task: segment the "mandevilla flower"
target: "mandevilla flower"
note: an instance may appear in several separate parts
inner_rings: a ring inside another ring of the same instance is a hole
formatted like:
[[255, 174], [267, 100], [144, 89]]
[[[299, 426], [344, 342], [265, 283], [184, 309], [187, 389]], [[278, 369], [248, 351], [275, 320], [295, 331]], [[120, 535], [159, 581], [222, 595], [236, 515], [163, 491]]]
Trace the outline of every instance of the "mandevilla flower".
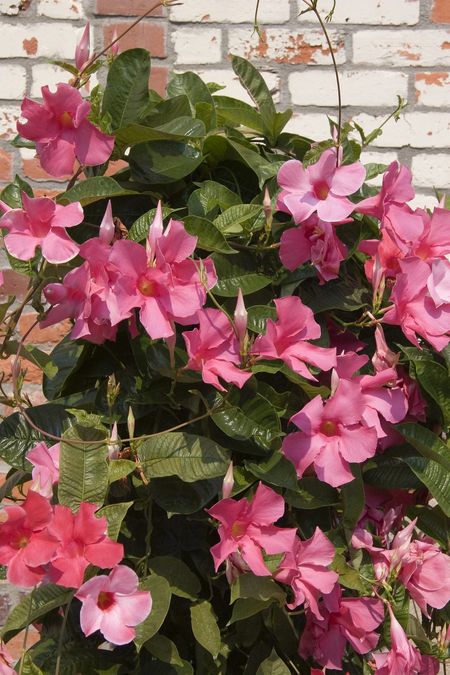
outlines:
[[345, 648], [348, 641], [357, 654], [365, 654], [374, 649], [378, 642], [379, 637], [375, 630], [384, 619], [384, 611], [383, 604], [379, 599], [366, 597], [356, 598], [343, 598], [338, 584], [331, 593], [325, 596], [319, 605], [321, 619], [307, 609], [306, 615], [307, 619], [306, 626], [300, 638], [299, 653], [304, 658], [312, 657], [315, 661], [326, 668], [341, 670]]
[[84, 166], [96, 166], [108, 161], [114, 146], [114, 137], [105, 134], [87, 119], [91, 110], [91, 104], [83, 99], [79, 91], [68, 84], [61, 83], [56, 86], [56, 93], [51, 93], [48, 86], [42, 87], [43, 104], [25, 98], [22, 104], [21, 113], [26, 122], [17, 122], [17, 130], [22, 137], [35, 142], [37, 154], [43, 169], [52, 176], [65, 177], [72, 174], [76, 159]]
[[310, 372], [305, 364], [311, 364], [323, 370], [329, 370], [336, 366], [336, 350], [320, 347], [306, 341], [319, 338], [321, 334], [321, 328], [314, 318], [312, 310], [302, 303], [301, 299], [295, 296], [291, 296], [274, 300], [278, 317], [276, 322], [271, 319], [267, 321], [265, 335], [257, 337], [252, 349], [252, 355], [265, 359], [281, 359], [294, 371], [306, 378], [312, 380], [316, 379]]
[[336, 149], [331, 148], [323, 152], [319, 160], [305, 169], [299, 160], [289, 160], [283, 164], [278, 173], [277, 179], [282, 190], [278, 197], [277, 208], [291, 214], [296, 224], [303, 222], [316, 211], [320, 219], [329, 223], [342, 221], [355, 209], [355, 205], [348, 199], [348, 195], [355, 193], [363, 184], [366, 173], [364, 166], [359, 162], [343, 166], [336, 166]]
[[412, 176], [409, 168], [394, 161], [389, 166], [383, 176], [382, 187], [381, 191], [376, 195], [360, 201], [354, 209], [358, 212], [373, 216], [381, 220], [387, 207], [392, 204], [402, 205], [412, 200], [415, 196], [415, 192], [412, 186]]
[[59, 264], [67, 262], [75, 257], [78, 253], [80, 247], [67, 235], [66, 228], [75, 226], [81, 223], [85, 217], [80, 202], [75, 202], [66, 206], [57, 205], [54, 201], [48, 198], [31, 198], [23, 191], [22, 196], [23, 209], [9, 209], [0, 219], [0, 227], [6, 228], [8, 232], [4, 238], [5, 246], [11, 255], [21, 260], [30, 260], [35, 256], [36, 247], [40, 247], [44, 258], [50, 263]]
[[138, 590], [139, 579], [134, 571], [123, 565], [117, 565], [109, 575], [99, 575], [89, 580], [81, 586], [75, 596], [81, 601], [80, 624], [83, 632], [87, 637], [99, 630], [106, 640], [116, 645], [124, 645], [132, 641], [136, 635], [135, 627], [147, 618], [152, 608], [152, 600], [150, 592]]
[[363, 422], [365, 405], [359, 384], [341, 379], [334, 394], [324, 403], [321, 397], [317, 395], [290, 419], [302, 431], [291, 433], [283, 439], [282, 453], [294, 464], [299, 479], [312, 463], [319, 479], [335, 487], [351, 482], [354, 478], [349, 463], [360, 463], [374, 455], [377, 447], [377, 433], [375, 428], [366, 426]]
[[212, 517], [220, 522], [219, 530], [220, 542], [212, 547], [211, 551], [214, 561], [215, 571], [229, 557], [236, 553], [242, 564], [242, 570], [252, 571], [255, 575], [266, 576], [271, 574], [264, 561], [262, 551], [270, 555], [284, 553], [293, 549], [296, 535], [296, 530], [292, 528], [282, 528], [272, 525], [283, 516], [285, 507], [284, 498], [260, 482], [253, 498], [250, 502], [244, 498], [237, 501], [229, 498], [220, 500], [207, 511]]

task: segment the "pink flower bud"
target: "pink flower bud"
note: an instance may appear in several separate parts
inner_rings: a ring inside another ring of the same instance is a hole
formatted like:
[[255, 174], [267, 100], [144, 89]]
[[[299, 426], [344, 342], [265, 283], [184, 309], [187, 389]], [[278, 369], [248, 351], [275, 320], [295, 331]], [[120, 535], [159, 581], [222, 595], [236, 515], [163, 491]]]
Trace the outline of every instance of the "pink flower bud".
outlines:
[[154, 258], [156, 247], [156, 243], [157, 239], [163, 235], [163, 223], [162, 208], [161, 201], [158, 201], [154, 220], [150, 225], [146, 243], [146, 248], [148, 257], [152, 259]]
[[51, 283], [44, 288], [43, 292], [46, 299], [49, 303], [53, 305], [58, 304], [62, 302], [66, 299], [67, 295], [67, 290], [63, 284], [57, 283]]
[[244, 301], [242, 291], [243, 290], [239, 289], [235, 312], [234, 315], [234, 322], [236, 330], [237, 336], [240, 342], [241, 347], [242, 346], [247, 330], [247, 326], [248, 314], [246, 310]]
[[389, 368], [395, 368], [399, 360], [399, 355], [390, 350], [387, 344], [383, 329], [378, 323], [375, 330], [376, 352], [372, 358], [372, 362], [376, 372], [380, 372]]
[[110, 54], [114, 59], [119, 53], [120, 48], [119, 46], [119, 42], [114, 42], [116, 41], [118, 37], [116, 28], [113, 33], [112, 40], [113, 43], [110, 49]]
[[85, 27], [81, 38], [76, 47], [75, 56], [75, 64], [78, 71], [81, 71], [89, 58], [90, 46], [90, 26], [89, 21]]
[[107, 445], [108, 451], [108, 457], [110, 460], [117, 459], [119, 454], [120, 448], [120, 444], [118, 441], [118, 436], [117, 423], [115, 421], [111, 431], [111, 435], [109, 441]]
[[106, 208], [104, 216], [100, 225], [99, 233], [99, 237], [102, 242], [109, 245], [112, 241], [114, 236], [115, 228], [113, 220], [111, 200], [109, 200]]
[[233, 469], [233, 462], [230, 463], [223, 481], [222, 490], [222, 498], [225, 499], [231, 497], [232, 491], [234, 486]]

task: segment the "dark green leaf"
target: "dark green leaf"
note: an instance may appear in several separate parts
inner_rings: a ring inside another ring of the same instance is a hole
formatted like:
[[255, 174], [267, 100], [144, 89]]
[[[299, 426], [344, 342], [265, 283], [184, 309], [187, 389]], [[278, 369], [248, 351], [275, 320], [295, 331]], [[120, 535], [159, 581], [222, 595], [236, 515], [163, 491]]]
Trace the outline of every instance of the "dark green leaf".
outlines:
[[201, 585], [198, 578], [182, 560], [171, 556], [159, 556], [150, 559], [148, 563], [149, 569], [154, 573], [166, 579], [170, 587], [172, 593], [177, 596], [194, 600], [196, 599], [201, 589]]
[[285, 501], [296, 508], [303, 509], [316, 509], [336, 505], [339, 501], [339, 493], [333, 488], [314, 477], [307, 476], [298, 481], [295, 490], [290, 489], [285, 492]]
[[219, 254], [214, 254], [213, 257], [219, 281], [214, 288], [214, 293], [226, 297], [237, 297], [240, 288], [244, 295], [253, 293], [267, 286], [271, 283], [271, 278], [263, 274], [257, 272], [254, 266], [253, 259], [241, 254], [234, 256], [229, 256], [225, 257]]
[[230, 604], [234, 602], [239, 598], [251, 598], [265, 601], [270, 600], [276, 601], [281, 605], [285, 603], [286, 599], [286, 595], [283, 589], [272, 579], [268, 577], [256, 576], [250, 573], [246, 573], [239, 576], [233, 583], [231, 587], [231, 593]]
[[190, 234], [197, 237], [197, 245], [200, 249], [227, 254], [235, 254], [236, 252], [227, 242], [224, 236], [214, 223], [204, 218], [190, 215], [184, 218], [184, 223], [186, 231]]
[[113, 459], [109, 461], [108, 470], [108, 482], [111, 483], [122, 479], [126, 477], [136, 469], [136, 465], [133, 461], [124, 459]]
[[276, 309], [265, 305], [257, 305], [248, 308], [248, 329], [249, 329], [259, 334], [265, 333], [267, 320], [270, 318], [276, 322], [277, 316]]
[[220, 493], [221, 485], [221, 479], [215, 479], [201, 480], [187, 483], [176, 476], [171, 476], [163, 478], [153, 478], [150, 485], [150, 490], [152, 497], [157, 504], [169, 514], [182, 514], [186, 515], [198, 512], [209, 502]]
[[[187, 96], [191, 107], [191, 112], [195, 117], [197, 113], [197, 105], [202, 103], [210, 105], [213, 112], [214, 108], [214, 103], [210, 92], [207, 86], [198, 75], [192, 72], [188, 72], [180, 74], [176, 74], [172, 76], [167, 89], [169, 96], [173, 97], [183, 95]], [[214, 120], [212, 120], [214, 126]]]
[[70, 203], [79, 201], [82, 206], [86, 206], [97, 201], [117, 197], [132, 195], [136, 194], [135, 191], [122, 188], [117, 181], [110, 177], [104, 176], [95, 176], [79, 182], [69, 190], [61, 194], [57, 198], [58, 204], [66, 205]]
[[166, 184], [173, 183], [191, 174], [199, 165], [203, 159], [201, 150], [187, 143], [179, 141], [154, 141], [137, 145], [132, 148], [129, 155], [129, 160], [132, 177], [137, 181], [152, 184]]
[[225, 96], [214, 96], [218, 121], [218, 125], [227, 124], [233, 126], [243, 126], [264, 134], [264, 127], [261, 116], [253, 107], [239, 100]]
[[191, 117], [183, 117], [156, 128], [135, 124], [122, 128], [116, 133], [116, 141], [122, 146], [127, 147], [131, 147], [140, 143], [151, 141], [171, 140], [176, 141], [182, 140], [187, 137], [194, 138], [203, 138], [206, 133], [204, 123]]
[[416, 475], [427, 487], [445, 514], [450, 518], [450, 473], [440, 464], [425, 457], [402, 457], [402, 461], [404, 461]]
[[174, 642], [162, 634], [158, 634], [149, 639], [145, 644], [145, 649], [158, 659], [158, 660], [172, 665], [177, 673], [185, 675], [193, 674], [193, 670], [191, 665], [180, 657], [178, 650]]
[[274, 603], [274, 599], [265, 600], [250, 598], [238, 598], [234, 604], [231, 618], [227, 625], [229, 625], [252, 616], [259, 613]]
[[[156, 214], [156, 208], [153, 208], [141, 215], [132, 225], [128, 233], [128, 238], [132, 240], [140, 242], [146, 239], [151, 224], [155, 218]], [[162, 213], [163, 219], [165, 219], [172, 215], [177, 210], [167, 207], [162, 207]]]
[[214, 422], [224, 433], [236, 440], [244, 441], [251, 438], [257, 445], [266, 450], [271, 449], [279, 444], [278, 440], [281, 435], [281, 427], [279, 418], [275, 410], [268, 400], [259, 393], [255, 393], [238, 405], [232, 406], [211, 416]]
[[114, 60], [109, 69], [102, 105], [102, 113], [110, 116], [113, 131], [119, 129], [138, 120], [140, 113], [148, 102], [148, 85], [150, 73], [150, 53], [145, 49], [132, 49], [119, 54]]
[[411, 445], [419, 451], [423, 456], [440, 464], [450, 473], [450, 448], [435, 434], [428, 429], [416, 423], [399, 423], [395, 427]]
[[48, 369], [43, 379], [43, 392], [48, 400], [53, 400], [61, 396], [68, 378], [76, 372], [82, 364], [82, 360], [88, 349], [86, 345], [80, 344], [68, 338], [66, 338], [53, 348], [49, 356], [49, 360], [47, 364]]
[[163, 577], [153, 574], [140, 581], [139, 589], [145, 591], [150, 591], [152, 599], [152, 609], [148, 617], [140, 624], [136, 628], [136, 636], [134, 642], [139, 652], [148, 639], [152, 638], [158, 631], [162, 625], [169, 609], [171, 598], [171, 591], [168, 582]]
[[257, 671], [256, 675], [289, 675], [291, 671], [289, 669], [282, 659], [279, 657], [273, 648], [270, 656], [261, 663]]
[[351, 466], [355, 479], [349, 483], [343, 485], [341, 491], [343, 506], [343, 527], [352, 532], [360, 518], [365, 506], [365, 501], [364, 484], [362, 478], [360, 466], [355, 464]]

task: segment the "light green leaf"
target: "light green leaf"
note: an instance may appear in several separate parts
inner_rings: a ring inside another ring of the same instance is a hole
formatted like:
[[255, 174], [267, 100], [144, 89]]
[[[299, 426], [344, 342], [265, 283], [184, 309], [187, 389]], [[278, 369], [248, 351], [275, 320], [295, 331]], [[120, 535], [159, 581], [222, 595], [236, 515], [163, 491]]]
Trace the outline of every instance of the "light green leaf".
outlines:
[[221, 637], [219, 628], [217, 624], [217, 620], [212, 607], [208, 601], [203, 601], [190, 607], [192, 631], [196, 640], [200, 644], [215, 658], [218, 656], [221, 645]]
[[267, 286], [271, 283], [271, 278], [256, 271], [254, 266], [254, 262], [252, 258], [241, 254], [234, 256], [229, 256], [225, 257], [219, 254], [214, 254], [213, 257], [218, 277], [218, 281], [214, 289], [214, 293], [226, 297], [237, 297], [240, 288], [244, 295], [253, 293]]
[[268, 577], [257, 576], [250, 573], [246, 573], [239, 576], [234, 582], [231, 587], [231, 593], [230, 604], [234, 603], [239, 598], [252, 598], [266, 601], [271, 600], [278, 602], [280, 605], [285, 603], [286, 599], [286, 594], [280, 586], [272, 579]]
[[290, 675], [290, 671], [291, 672], [283, 660], [279, 657], [273, 648], [270, 656], [261, 663], [257, 671], [256, 675]]
[[203, 250], [217, 252], [225, 254], [235, 254], [237, 251], [230, 246], [221, 232], [214, 223], [207, 219], [202, 217], [190, 215], [184, 218], [184, 225], [187, 232], [193, 236], [197, 236], [197, 247]]
[[133, 504], [133, 501], [107, 505], [97, 511], [95, 516], [99, 517], [103, 516], [107, 518], [108, 536], [115, 541], [118, 539], [122, 523], [128, 511]]
[[108, 482], [111, 483], [123, 479], [131, 473], [136, 469], [136, 465], [133, 461], [124, 459], [114, 459], [110, 461], [108, 467]]
[[228, 208], [214, 220], [214, 224], [223, 234], [239, 234], [243, 229], [243, 225], [248, 225], [254, 222], [263, 212], [263, 206], [256, 204], [239, 204]]
[[131, 195], [135, 195], [136, 191], [122, 188], [117, 181], [110, 177], [104, 176], [95, 176], [79, 182], [69, 190], [59, 195], [56, 200], [59, 204], [66, 205], [70, 203], [79, 201], [82, 206], [86, 206], [97, 201], [111, 198]]
[[171, 591], [168, 582], [163, 577], [153, 574], [140, 581], [139, 589], [143, 591], [150, 591], [152, 599], [152, 608], [148, 617], [140, 624], [136, 628], [136, 635], [134, 642], [139, 652], [148, 639], [152, 638], [158, 631], [162, 625], [168, 612], [171, 600]]
[[3, 638], [6, 642], [12, 638], [15, 634], [27, 626], [28, 623], [32, 623], [52, 610], [67, 604], [73, 595], [73, 590], [58, 586], [54, 584], [45, 584], [35, 589], [23, 598], [19, 604], [11, 611], [1, 632]]
[[274, 599], [265, 600], [250, 598], [238, 598], [234, 604], [231, 618], [228, 623], [228, 626], [238, 621], [254, 616], [273, 604]]
[[131, 147], [140, 143], [151, 141], [170, 140], [179, 141], [188, 138], [203, 138], [206, 132], [205, 127], [202, 121], [189, 117], [182, 117], [157, 127], [151, 127], [140, 124], [134, 124], [120, 129], [116, 134], [116, 139], [117, 143], [125, 147]]
[[215, 103], [218, 122], [218, 126], [225, 125], [230, 125], [235, 127], [242, 126], [249, 128], [263, 134], [264, 132], [264, 127], [260, 113], [255, 110], [252, 106], [239, 100], [226, 96], [219, 95], [213, 97]]
[[[138, 242], [143, 241], [147, 237], [149, 230], [151, 224], [155, 218], [156, 214], [156, 208], [153, 208], [141, 215], [132, 225], [128, 233], [128, 238]], [[178, 210], [167, 207], [162, 207], [162, 216], [164, 220], [173, 214]]]

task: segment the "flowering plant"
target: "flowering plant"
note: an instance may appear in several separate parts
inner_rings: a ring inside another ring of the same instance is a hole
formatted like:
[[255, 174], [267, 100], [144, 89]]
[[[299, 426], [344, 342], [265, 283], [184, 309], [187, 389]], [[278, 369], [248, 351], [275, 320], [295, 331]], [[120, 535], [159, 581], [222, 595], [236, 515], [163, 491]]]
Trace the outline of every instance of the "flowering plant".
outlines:
[[[0, 520], [0, 558], [10, 582], [30, 590], [10, 614], [2, 633], [4, 643], [34, 622], [41, 638], [21, 655], [19, 673], [259, 673], [436, 673], [447, 655], [450, 589], [447, 518], [450, 514], [449, 388], [450, 350], [450, 214], [444, 202], [432, 212], [408, 205], [414, 195], [409, 169], [401, 165], [363, 165], [360, 153], [368, 138], [349, 123], [331, 123], [331, 139], [319, 143], [284, 130], [291, 111], [277, 112], [263, 78], [247, 60], [232, 56], [233, 69], [255, 105], [222, 95], [220, 88], [190, 72], [172, 75], [166, 99], [149, 89], [150, 58], [144, 49], [107, 53], [107, 86], [94, 88], [87, 100], [80, 92], [101, 61], [90, 53], [87, 29], [77, 49], [72, 83], [42, 90], [43, 103], [24, 100], [16, 145], [34, 146], [43, 168], [52, 176], [72, 176], [66, 189], [53, 198], [37, 197], [20, 176], [1, 192], [1, 226], [11, 267], [29, 276], [29, 292], [20, 307], [11, 296], [1, 308], [4, 330], [2, 351], [12, 356], [13, 393], [2, 390], [2, 402], [16, 410], [0, 424], [0, 456], [12, 467], [2, 491], [5, 501]], [[27, 343], [28, 333], [17, 338], [16, 325], [26, 302], [34, 305], [41, 328], [68, 320], [68, 335], [48, 354]], [[26, 359], [42, 369], [45, 404], [31, 406], [22, 387]], [[4, 648], [0, 672], [15, 672]], [[121, 159], [124, 167], [110, 175], [110, 161]], [[381, 190], [369, 182], [381, 174]]]

